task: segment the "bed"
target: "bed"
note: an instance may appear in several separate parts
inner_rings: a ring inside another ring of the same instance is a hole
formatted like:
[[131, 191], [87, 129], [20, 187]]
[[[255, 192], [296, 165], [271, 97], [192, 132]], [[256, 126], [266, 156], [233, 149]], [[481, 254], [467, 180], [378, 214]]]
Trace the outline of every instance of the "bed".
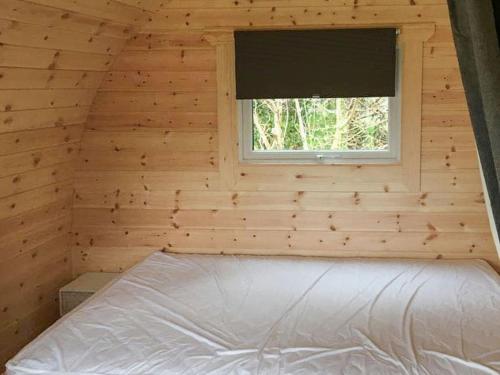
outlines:
[[7, 364], [7, 375], [56, 374], [60, 375], [177, 374], [312, 374], [381, 375], [500, 374], [500, 278], [484, 261], [338, 260], [314, 258], [188, 255], [175, 255], [157, 252], [124, 274], [81, 306], [60, 320], [26, 347]]

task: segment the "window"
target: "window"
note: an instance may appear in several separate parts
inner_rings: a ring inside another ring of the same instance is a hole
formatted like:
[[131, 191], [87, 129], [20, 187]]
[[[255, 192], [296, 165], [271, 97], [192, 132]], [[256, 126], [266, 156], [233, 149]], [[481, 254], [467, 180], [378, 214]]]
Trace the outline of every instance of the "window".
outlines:
[[241, 159], [248, 162], [299, 163], [387, 163], [399, 161], [400, 154], [400, 92], [394, 29], [366, 29], [356, 30], [245, 32], [236, 35], [237, 91], [240, 128], [240, 149]]
[[383, 97], [357, 98], [311, 98], [241, 100], [239, 107], [241, 131], [242, 160], [260, 162], [296, 162], [339, 163], [359, 162], [368, 163], [395, 162], [399, 159], [400, 135], [400, 112], [399, 95], [394, 98]]

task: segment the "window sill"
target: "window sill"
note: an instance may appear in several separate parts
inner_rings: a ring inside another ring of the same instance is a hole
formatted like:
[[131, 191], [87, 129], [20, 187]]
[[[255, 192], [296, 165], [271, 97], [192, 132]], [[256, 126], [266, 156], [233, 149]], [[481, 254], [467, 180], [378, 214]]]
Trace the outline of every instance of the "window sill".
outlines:
[[338, 158], [340, 159], [328, 159], [318, 160], [310, 159], [312, 160], [276, 159], [240, 159], [240, 163], [247, 166], [252, 165], [263, 165], [268, 166], [273, 165], [300, 166], [304, 165], [319, 166], [334, 166], [338, 165], [347, 166], [354, 166], [373, 165], [390, 166], [388, 165], [396, 166], [401, 164], [400, 160], [396, 158], [378, 159], [364, 159], [360, 158], [352, 159], [347, 158], [345, 159]]

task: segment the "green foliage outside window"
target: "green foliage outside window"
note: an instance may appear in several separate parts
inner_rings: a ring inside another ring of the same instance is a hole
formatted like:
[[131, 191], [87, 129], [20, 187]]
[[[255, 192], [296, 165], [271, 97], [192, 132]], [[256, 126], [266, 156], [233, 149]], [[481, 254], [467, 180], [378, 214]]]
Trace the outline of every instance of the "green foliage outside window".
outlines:
[[315, 99], [265, 99], [253, 100], [253, 146], [255, 151], [290, 151], [294, 150], [309, 151], [387, 150], [388, 146], [389, 133], [388, 98], [337, 98]]

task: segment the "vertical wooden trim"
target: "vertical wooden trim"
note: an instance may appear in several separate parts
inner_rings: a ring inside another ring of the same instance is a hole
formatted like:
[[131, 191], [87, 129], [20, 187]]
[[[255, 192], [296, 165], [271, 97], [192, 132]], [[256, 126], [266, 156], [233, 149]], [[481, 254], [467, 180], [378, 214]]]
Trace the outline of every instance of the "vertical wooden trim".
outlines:
[[401, 161], [403, 180], [409, 192], [419, 192], [421, 188], [421, 142], [422, 136], [421, 132], [422, 114], [423, 70], [423, 43], [431, 37], [435, 31], [435, 24], [423, 24], [421, 25], [407, 25], [402, 27], [399, 42], [403, 52], [402, 102], [401, 129]]
[[238, 159], [239, 138], [237, 133], [235, 85], [235, 59], [234, 36], [233, 31], [218, 31], [206, 33], [205, 37], [216, 49], [217, 93], [217, 113], [219, 145], [219, 170], [221, 185], [227, 189], [234, 189], [236, 181], [236, 170]]
[[413, 41], [411, 42], [405, 41], [401, 43], [403, 51], [403, 74], [401, 121], [401, 161], [403, 177], [404, 182], [410, 192], [416, 192], [420, 191], [421, 183], [421, 148], [422, 96], [423, 74], [423, 48], [422, 43]]

